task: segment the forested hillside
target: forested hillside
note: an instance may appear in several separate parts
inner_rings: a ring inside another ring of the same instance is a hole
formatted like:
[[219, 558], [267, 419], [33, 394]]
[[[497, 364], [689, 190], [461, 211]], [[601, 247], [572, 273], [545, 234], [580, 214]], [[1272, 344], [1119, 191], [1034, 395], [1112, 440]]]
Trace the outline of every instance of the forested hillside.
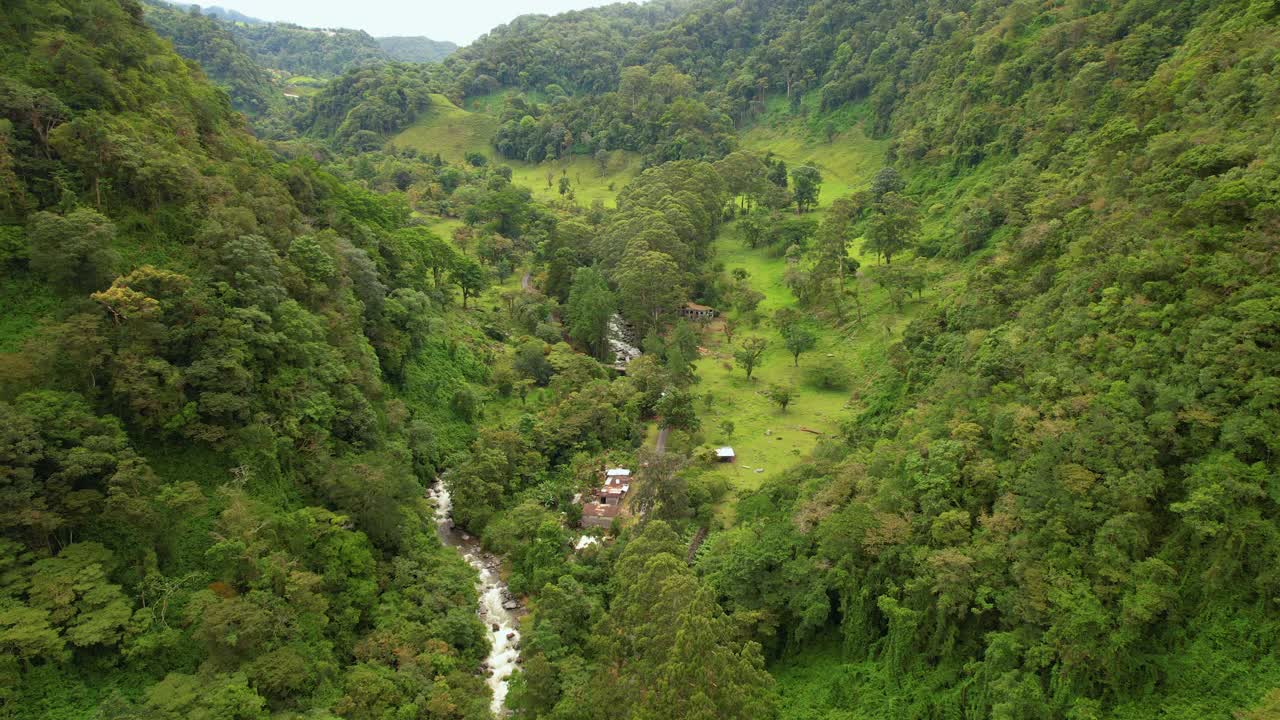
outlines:
[[201, 13], [199, 8], [184, 10], [160, 0], [148, 0], [144, 5], [146, 21], [157, 33], [171, 41], [177, 54], [195, 62], [213, 81], [226, 90], [235, 108], [252, 115], [263, 115], [280, 102], [280, 93], [274, 86], [269, 74], [237, 40], [227, 24], [214, 17]]
[[391, 58], [398, 61], [420, 63], [441, 61], [457, 50], [458, 46], [454, 43], [449, 41], [439, 41], [420, 36], [396, 36], [392, 37], [380, 37], [376, 39], [378, 43]]
[[129, 0], [10, 3], [0, 21], [0, 264], [0, 498], [0, 715], [21, 718], [258, 718], [315, 712], [379, 719], [396, 708], [431, 707], [430, 717], [486, 717], [489, 692], [475, 672], [489, 648], [474, 609], [473, 571], [437, 539], [424, 489], [439, 462], [468, 438], [467, 415], [448, 401], [486, 379], [485, 341], [422, 262], [431, 233], [411, 226], [405, 197], [347, 183], [310, 162], [276, 159], [246, 133], [226, 94], [208, 84], [143, 24], [143, 7]]
[[[18, 0], [0, 19], [0, 718], [484, 718], [493, 699], [517, 719], [1273, 719], [1280, 710], [1280, 294], [1280, 3], [1270, 0], [1035, 2], [1028, 0], [679, 0], [516, 19], [436, 64], [389, 63], [372, 37], [271, 24], [217, 25], [176, 10], [147, 16], [191, 62], [151, 31], [137, 0]], [[251, 109], [264, 68], [333, 78], [256, 140], [233, 108]], [[469, 563], [438, 539], [432, 506], [445, 507]], [[475, 568], [509, 592], [478, 603]], [[495, 603], [515, 615], [510, 633], [484, 613]], [[519, 658], [492, 654], [505, 639]]]
[[[457, 49], [455, 44], [420, 36], [375, 38], [362, 31], [346, 29], [313, 29], [287, 23], [266, 22], [214, 7], [170, 3], [165, 0], [144, 0], [149, 22], [159, 34], [173, 41], [179, 54], [201, 64], [212, 79], [228, 88], [239, 108], [246, 86], [258, 87], [263, 81], [257, 76], [274, 70], [297, 76], [329, 78], [350, 70], [390, 61], [422, 63], [440, 61]], [[259, 110], [259, 106], [246, 104], [241, 109]]]
[[374, 38], [362, 31], [346, 29], [313, 29], [284, 23], [230, 24], [234, 35], [255, 57], [260, 64], [297, 75], [331, 77], [351, 69], [384, 61], [390, 58]]

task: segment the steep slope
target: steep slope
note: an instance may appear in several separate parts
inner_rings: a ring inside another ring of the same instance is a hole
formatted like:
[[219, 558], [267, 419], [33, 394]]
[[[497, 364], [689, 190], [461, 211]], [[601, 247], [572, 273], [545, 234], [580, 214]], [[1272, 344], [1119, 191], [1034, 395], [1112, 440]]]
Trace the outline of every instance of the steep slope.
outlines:
[[363, 31], [339, 28], [331, 29], [308, 28], [286, 23], [264, 23], [260, 24], [228, 24], [230, 30], [241, 44], [248, 49], [259, 64], [267, 68], [282, 70], [295, 75], [322, 77], [332, 77], [352, 69], [389, 60], [389, 56], [373, 37]]
[[308, 161], [278, 161], [246, 133], [226, 94], [206, 82], [143, 23], [143, 7], [130, 0], [7, 3], [0, 25], [0, 293], [5, 302], [0, 373], [0, 709], [6, 717], [264, 718], [270, 715], [412, 716], [424, 702], [451, 717], [488, 718], [489, 692], [476, 672], [489, 648], [475, 613], [474, 572], [440, 543], [423, 492], [443, 454], [467, 442], [467, 419], [443, 402], [488, 374], [469, 317], [454, 312], [422, 264], [424, 234], [409, 228], [406, 201], [343, 183]]
[[279, 103], [279, 91], [275, 88], [269, 75], [239, 43], [223, 21], [202, 13], [199, 9], [183, 10], [160, 0], [148, 0], [144, 5], [147, 23], [160, 35], [170, 40], [178, 54], [197, 63], [214, 82], [227, 91], [235, 108], [250, 114], [258, 115], [266, 112]]

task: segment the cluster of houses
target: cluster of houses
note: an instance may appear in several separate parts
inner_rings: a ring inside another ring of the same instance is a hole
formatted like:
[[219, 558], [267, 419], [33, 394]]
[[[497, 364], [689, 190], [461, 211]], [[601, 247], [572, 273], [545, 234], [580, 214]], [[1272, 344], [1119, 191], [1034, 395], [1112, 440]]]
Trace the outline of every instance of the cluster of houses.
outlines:
[[[624, 501], [631, 488], [631, 469], [615, 467], [604, 469], [603, 482], [599, 488], [581, 498], [582, 506], [581, 526], [611, 529], [614, 519], [624, 514]], [[720, 462], [734, 462], [735, 456], [733, 448], [725, 446], [716, 449], [716, 459]]]

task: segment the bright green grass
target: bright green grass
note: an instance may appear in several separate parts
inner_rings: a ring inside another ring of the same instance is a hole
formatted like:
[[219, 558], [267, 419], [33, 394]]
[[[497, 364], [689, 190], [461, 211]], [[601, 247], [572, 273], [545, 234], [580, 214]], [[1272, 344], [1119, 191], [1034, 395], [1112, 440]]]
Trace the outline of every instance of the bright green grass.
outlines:
[[319, 94], [322, 90], [322, 88], [306, 85], [290, 85], [282, 94], [286, 96], [305, 97], [311, 97]]
[[310, 97], [319, 94], [326, 84], [325, 80], [308, 76], [298, 75], [284, 79], [284, 88], [282, 92], [287, 96], [304, 97]]
[[801, 117], [785, 115], [771, 111], [765, 118], [740, 134], [740, 142], [743, 149], [762, 154], [770, 150], [787, 163], [789, 168], [801, 165], [809, 165], [818, 169], [823, 177], [819, 201], [820, 208], [829, 206], [835, 199], [867, 187], [875, 173], [883, 165], [888, 141], [869, 138], [864, 132], [862, 123], [838, 117], [837, 127], [846, 126], [830, 143], [810, 130], [810, 122]]
[[[573, 156], [569, 158], [535, 164], [519, 162], [507, 162], [513, 169], [513, 183], [530, 188], [536, 201], [551, 202], [561, 199], [558, 189], [559, 178], [563, 176], [569, 178], [576, 203], [587, 208], [596, 200], [601, 200], [607, 206], [614, 206], [617, 193], [641, 172], [641, 161], [638, 155], [622, 151], [611, 152], [607, 166], [602, 170], [594, 159], [584, 156]], [[553, 176], [549, 187], [547, 180], [548, 172]]]
[[428, 216], [425, 218], [427, 227], [442, 239], [452, 242], [453, 234], [455, 230], [466, 225], [461, 219], [455, 218], [448, 218], [436, 216]]
[[[711, 472], [723, 475], [739, 493], [757, 488], [764, 480], [797, 463], [813, 449], [821, 436], [808, 431], [827, 434], [837, 431], [840, 419], [865, 409], [860, 399], [870, 394], [878, 378], [888, 369], [886, 352], [906, 326], [933, 297], [949, 288], [945, 281], [926, 291], [924, 300], [911, 300], [900, 313], [889, 301], [887, 294], [864, 277], [857, 278], [864, 305], [865, 323], [839, 326], [830, 318], [818, 318], [811, 326], [817, 336], [817, 347], [801, 355], [797, 368], [769, 319], [778, 308], [797, 306], [794, 297], [783, 282], [786, 259], [770, 257], [767, 250], [747, 248], [732, 225], [726, 227], [714, 244], [715, 254], [728, 272], [741, 267], [749, 272], [748, 283], [766, 296], [758, 308], [760, 320], [755, 328], [740, 322], [733, 343], [738, 346], [748, 336], [766, 337], [770, 345], [749, 382], [733, 361], [732, 350], [715, 322], [703, 335], [702, 346], [709, 352], [696, 363], [700, 382], [694, 389], [699, 396], [712, 395], [712, 406], [698, 405], [704, 433], [710, 442], [733, 445], [738, 460], [733, 464], [717, 465]], [[850, 371], [851, 381], [848, 390], [822, 391], [804, 383], [805, 368], [824, 362], [838, 362]], [[761, 392], [772, 383], [793, 386], [797, 394], [785, 414]], [[716, 510], [719, 517], [729, 521], [732, 495]], [[726, 419], [734, 424], [733, 436], [726, 440], [718, 426]]]
[[496, 119], [486, 114], [469, 112], [458, 107], [443, 95], [431, 94], [432, 105], [413, 125], [392, 138], [391, 144], [397, 147], [410, 147], [424, 153], [438, 153], [447, 160], [455, 162], [463, 161], [467, 152], [481, 152], [490, 156], [494, 154], [490, 146], [490, 141], [497, 129], [498, 124]]
[[463, 105], [468, 111], [485, 113], [496, 118], [500, 116], [507, 98], [518, 95], [523, 95], [527, 103], [543, 103], [546, 99], [545, 93], [537, 91], [524, 91], [513, 89], [505, 89], [500, 91], [483, 95], [467, 97]]

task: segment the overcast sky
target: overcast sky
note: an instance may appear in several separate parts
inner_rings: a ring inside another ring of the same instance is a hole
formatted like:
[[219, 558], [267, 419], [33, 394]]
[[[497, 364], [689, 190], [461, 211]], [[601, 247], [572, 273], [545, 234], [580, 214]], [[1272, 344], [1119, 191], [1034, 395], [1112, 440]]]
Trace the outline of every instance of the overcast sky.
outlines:
[[309, 27], [343, 27], [361, 29], [375, 36], [422, 35], [439, 40], [449, 40], [459, 44], [467, 44], [492, 28], [525, 14], [536, 13], [551, 14], [607, 4], [617, 0], [204, 0], [184, 0], [206, 6], [222, 6], [265, 20], [289, 22]]

